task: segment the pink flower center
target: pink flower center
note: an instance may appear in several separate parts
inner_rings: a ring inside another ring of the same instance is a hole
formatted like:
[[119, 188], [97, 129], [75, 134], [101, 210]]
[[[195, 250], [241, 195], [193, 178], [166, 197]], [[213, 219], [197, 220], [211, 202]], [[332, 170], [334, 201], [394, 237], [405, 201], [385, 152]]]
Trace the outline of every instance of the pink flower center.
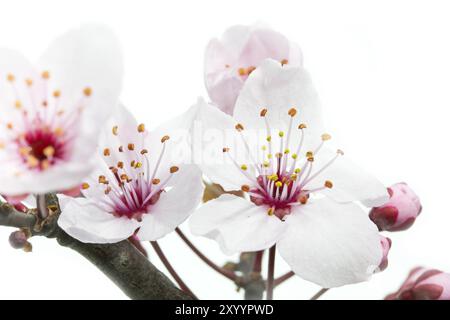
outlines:
[[[103, 196], [97, 197], [96, 202], [100, 203], [107, 212], [119, 217], [125, 217], [132, 219], [141, 220], [144, 214], [150, 213], [151, 207], [157, 203], [162, 192], [164, 192], [171, 178], [180, 169], [175, 166], [171, 166], [167, 172], [163, 172], [161, 168], [164, 161], [166, 146], [169, 136], [165, 136], [161, 138], [162, 149], [154, 165], [151, 168], [148, 156], [148, 150], [144, 148], [138, 150], [135, 144], [130, 142], [126, 145], [121, 145], [117, 150], [113, 150], [107, 147], [102, 152], [103, 159], [105, 163], [105, 169], [96, 179], [98, 183], [94, 187], [102, 189]], [[145, 141], [148, 132], [145, 129], [144, 125], [140, 124], [137, 128], [139, 141]], [[112, 128], [112, 135], [120, 137], [119, 128], [117, 125]], [[83, 183], [82, 189], [86, 190], [91, 187], [88, 183]], [[85, 192], [88, 198], [90, 194]]]
[[[319, 145], [312, 151], [306, 151], [302, 157], [302, 150], [306, 125], [302, 124], [298, 125], [300, 135], [299, 143], [291, 149], [291, 138], [296, 133], [293, 129], [293, 122], [297, 112], [295, 108], [291, 108], [288, 112], [291, 121], [286, 135], [283, 130], [278, 132], [278, 149], [275, 148], [271, 133], [272, 133], [267, 117], [267, 109], [261, 110], [260, 116], [264, 119], [267, 133], [266, 140], [262, 147], [262, 153], [257, 153], [260, 157], [252, 155], [249, 144], [243, 134], [244, 128], [243, 124], [237, 124], [235, 128], [239, 133], [246, 149], [250, 164], [240, 164], [230, 155], [229, 148], [223, 148], [223, 152], [227, 153], [243, 175], [248, 179], [249, 183], [241, 186], [241, 190], [247, 193], [254, 204], [267, 207], [267, 213], [275, 216], [282, 220], [291, 213], [293, 207], [306, 204], [311, 194], [329, 188], [333, 188], [333, 183], [326, 179], [321, 187], [310, 187], [311, 183], [337, 159], [343, 152], [339, 149], [335, 156], [319, 168], [313, 169], [315, 158], [325, 142], [332, 138], [327, 134], [323, 134]], [[295, 150], [294, 154], [291, 150]]]

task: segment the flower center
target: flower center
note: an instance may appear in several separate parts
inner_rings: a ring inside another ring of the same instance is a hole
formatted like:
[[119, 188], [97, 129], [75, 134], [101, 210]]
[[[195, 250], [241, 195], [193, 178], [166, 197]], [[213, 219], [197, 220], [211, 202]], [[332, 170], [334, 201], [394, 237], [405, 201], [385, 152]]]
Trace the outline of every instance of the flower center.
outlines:
[[[171, 166], [168, 173], [162, 172], [161, 168], [164, 161], [164, 157], [167, 143], [170, 138], [168, 135], [161, 138], [162, 148], [160, 153], [153, 167], [150, 167], [147, 148], [137, 149], [135, 144], [131, 142], [124, 146], [122, 144], [116, 151], [109, 148], [103, 149], [103, 159], [106, 164], [103, 174], [98, 176], [98, 187], [102, 190], [104, 195], [97, 199], [101, 204], [105, 206], [107, 211], [116, 216], [123, 217], [140, 221], [143, 215], [149, 213], [152, 205], [156, 204], [171, 178], [180, 169], [176, 166]], [[143, 135], [142, 140], [143, 142], [147, 134], [144, 124], [140, 124], [137, 128], [138, 133]], [[119, 126], [114, 126], [111, 131], [114, 136], [119, 136]], [[91, 186], [87, 183], [82, 183], [82, 189], [86, 190]], [[161, 180], [159, 176], [165, 177]], [[121, 159], [114, 163], [117, 159]]]
[[[6, 80], [9, 85], [12, 99], [11, 106], [16, 113], [12, 114], [11, 121], [4, 123], [6, 130], [4, 135], [4, 140], [0, 141], [0, 151], [5, 150], [12, 161], [20, 160], [28, 170], [45, 170], [61, 161], [65, 160], [70, 156], [69, 152], [71, 143], [76, 136], [81, 114], [87, 99], [92, 95], [92, 89], [86, 86], [79, 99], [69, 112], [59, 106], [61, 90], [48, 91], [48, 82], [51, 73], [44, 71], [39, 79], [26, 78], [18, 80], [14, 74], [7, 74]], [[22, 174], [19, 170], [16, 174]], [[1, 118], [0, 124], [3, 124]]]
[[[249, 183], [241, 186], [241, 190], [248, 193], [250, 200], [258, 206], [266, 206], [268, 215], [274, 215], [280, 219], [291, 213], [292, 207], [306, 204], [311, 194], [329, 188], [333, 188], [333, 183], [326, 179], [320, 187], [310, 187], [311, 183], [337, 159], [343, 152], [339, 149], [335, 156], [317, 169], [313, 168], [316, 157], [325, 142], [331, 139], [330, 134], [323, 134], [319, 145], [312, 151], [303, 152], [304, 132], [307, 127], [304, 123], [298, 125], [300, 137], [298, 145], [294, 146], [295, 153], [291, 153], [291, 137], [298, 132], [293, 131], [293, 122], [298, 111], [292, 107], [288, 112], [291, 121], [286, 135], [283, 130], [278, 132], [278, 147], [276, 151], [272, 138], [270, 125], [266, 115], [268, 109], [261, 109], [260, 116], [265, 122], [267, 136], [259, 158], [252, 155], [249, 144], [243, 134], [244, 128], [243, 124], [237, 124], [235, 128], [239, 133], [245, 148], [251, 164], [238, 164], [229, 153], [230, 148], [223, 148], [223, 152], [227, 153], [243, 175], [248, 179]], [[255, 174], [250, 173], [250, 168], [254, 169]]]

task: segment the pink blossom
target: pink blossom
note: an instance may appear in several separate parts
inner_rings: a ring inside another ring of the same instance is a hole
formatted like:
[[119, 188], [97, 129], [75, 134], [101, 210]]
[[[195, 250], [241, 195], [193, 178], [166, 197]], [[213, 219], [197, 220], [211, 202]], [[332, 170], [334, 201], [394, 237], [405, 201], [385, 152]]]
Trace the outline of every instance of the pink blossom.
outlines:
[[434, 269], [429, 269], [421, 267], [415, 267], [409, 274], [407, 278], [398, 291], [389, 295], [384, 299], [388, 300], [450, 300], [450, 274]]
[[380, 241], [382, 249], [382, 252], [383, 256], [379, 266], [379, 271], [381, 271], [385, 270], [388, 266], [388, 256], [392, 243], [391, 239], [380, 235]]
[[408, 229], [412, 225], [422, 209], [419, 197], [414, 192], [406, 183], [398, 183], [388, 188], [388, 190], [390, 197], [389, 201], [382, 206], [373, 208], [370, 213], [370, 219], [378, 226], [379, 230], [388, 231], [400, 231]]
[[246, 26], [238, 25], [228, 28], [219, 40], [216, 38], [210, 41], [207, 47], [205, 55], [205, 83], [210, 97], [213, 103], [223, 111], [229, 114], [233, 113], [235, 103], [238, 95], [243, 85], [251, 72], [261, 64], [266, 58], [271, 58], [283, 64], [294, 66], [302, 66], [302, 54], [300, 48], [295, 44], [291, 42], [283, 35], [273, 30], [256, 26]]

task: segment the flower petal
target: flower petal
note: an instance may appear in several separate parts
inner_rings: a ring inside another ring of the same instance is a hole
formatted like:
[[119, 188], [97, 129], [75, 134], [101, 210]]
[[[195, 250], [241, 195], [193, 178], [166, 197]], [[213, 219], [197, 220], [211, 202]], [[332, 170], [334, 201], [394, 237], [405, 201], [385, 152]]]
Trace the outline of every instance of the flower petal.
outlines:
[[72, 198], [61, 196], [59, 197], [62, 213], [58, 220], [58, 225], [66, 232], [73, 237], [84, 243], [114, 243], [129, 238], [140, 225], [136, 220], [123, 217], [116, 217], [100, 209], [96, 204], [89, 200], [84, 198]]
[[338, 204], [327, 198], [312, 200], [287, 217], [286, 224], [289, 226], [282, 239], [278, 242], [277, 246], [281, 255], [295, 273], [306, 280], [313, 282], [325, 288], [335, 287], [367, 280], [373, 273], [382, 259], [382, 251], [378, 231], [376, 227], [368, 218], [360, 207], [354, 204]]
[[318, 136], [324, 132], [321, 117], [320, 104], [317, 93], [313, 85], [310, 77], [307, 71], [301, 67], [291, 67], [287, 65], [283, 66], [277, 61], [267, 59], [249, 76], [237, 100], [234, 113], [234, 116], [238, 122], [242, 122], [246, 127], [253, 128], [265, 128], [264, 118], [259, 117], [261, 109], [266, 108], [268, 111], [266, 116], [272, 128], [279, 130], [286, 130], [289, 126], [290, 117], [287, 112], [294, 107], [298, 110], [298, 114], [295, 120], [297, 125], [305, 122], [308, 126], [307, 134], [313, 136]]
[[[389, 200], [389, 195], [385, 186], [379, 180], [354, 163], [345, 155], [339, 157], [326, 169], [314, 178], [311, 182], [307, 184], [308, 189], [313, 189], [317, 187], [323, 186], [325, 180], [330, 180], [333, 184], [333, 188], [324, 190], [323, 193], [331, 197], [336, 201], [344, 203], [354, 201], [361, 201], [365, 206], [370, 207], [380, 206]], [[321, 168], [331, 159], [336, 156], [336, 152], [330, 148], [323, 147], [315, 157], [313, 173]]]
[[169, 191], [161, 193], [160, 197], [157, 203], [150, 208], [150, 212], [144, 215], [138, 235], [139, 239], [153, 241], [161, 238], [172, 231], [187, 219], [200, 202], [202, 195], [203, 188], [202, 179], [202, 173], [196, 165], [185, 165], [180, 167], [179, 171], [175, 175], [168, 183]]
[[268, 216], [267, 211], [264, 206], [257, 206], [247, 200], [231, 195], [225, 194], [214, 200], [209, 201], [198, 209], [192, 216], [190, 220], [190, 226], [193, 234], [200, 235], [215, 240], [219, 243], [221, 249], [224, 253], [229, 255], [240, 252], [257, 251], [271, 247], [282, 235], [287, 225], [277, 218], [273, 216]]

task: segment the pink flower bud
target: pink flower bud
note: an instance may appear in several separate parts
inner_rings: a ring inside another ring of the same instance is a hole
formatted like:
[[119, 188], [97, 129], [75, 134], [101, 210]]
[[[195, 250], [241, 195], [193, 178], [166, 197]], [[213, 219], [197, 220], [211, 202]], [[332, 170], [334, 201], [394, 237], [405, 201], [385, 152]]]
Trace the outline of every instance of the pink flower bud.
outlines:
[[389, 295], [384, 299], [388, 300], [450, 300], [450, 274], [434, 269], [429, 269], [421, 267], [417, 267], [412, 270], [403, 284], [398, 291]]
[[22, 230], [18, 230], [13, 232], [12, 232], [9, 237], [9, 242], [11, 246], [15, 249], [20, 249], [24, 248], [27, 244], [28, 242], [28, 238], [26, 234]]
[[388, 254], [391, 247], [392, 243], [391, 239], [380, 235], [380, 244], [381, 242], [383, 256], [379, 266], [379, 270], [380, 272], [386, 269], [388, 265]]
[[280, 62], [281, 65], [300, 66], [302, 63], [302, 54], [299, 47], [295, 44], [290, 42], [286, 37], [279, 33], [270, 29], [257, 26], [245, 26], [239, 25], [228, 28], [220, 39], [215, 39], [211, 40], [207, 47], [205, 54], [205, 81], [208, 93], [213, 103], [223, 111], [229, 114], [233, 113], [235, 103], [238, 95], [244, 83], [248, 77], [265, 59], [270, 58]]
[[389, 201], [383, 205], [372, 209], [369, 215], [370, 219], [377, 225], [380, 231], [400, 231], [408, 229], [412, 225], [422, 209], [420, 201], [418, 197], [410, 187], [405, 183], [398, 183], [388, 188], [388, 190], [390, 197]]

